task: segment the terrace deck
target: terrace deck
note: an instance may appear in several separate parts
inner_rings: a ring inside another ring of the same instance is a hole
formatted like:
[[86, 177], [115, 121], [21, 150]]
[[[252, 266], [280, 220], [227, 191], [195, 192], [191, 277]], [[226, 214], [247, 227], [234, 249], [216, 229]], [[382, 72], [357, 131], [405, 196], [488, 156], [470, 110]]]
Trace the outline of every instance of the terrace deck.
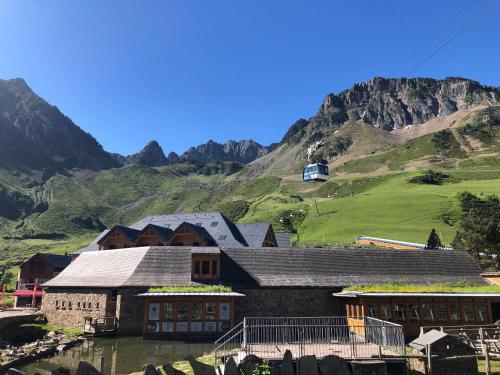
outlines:
[[240, 352], [238, 356], [245, 356], [251, 354], [267, 360], [282, 360], [286, 350], [290, 350], [293, 358], [298, 358], [307, 355], [314, 355], [318, 358], [322, 358], [328, 355], [335, 355], [347, 359], [367, 359], [385, 357], [394, 357], [401, 356], [396, 352], [372, 343], [357, 343], [353, 344], [339, 343], [281, 344], [263, 343], [265, 344], [249, 344], [246, 349]]

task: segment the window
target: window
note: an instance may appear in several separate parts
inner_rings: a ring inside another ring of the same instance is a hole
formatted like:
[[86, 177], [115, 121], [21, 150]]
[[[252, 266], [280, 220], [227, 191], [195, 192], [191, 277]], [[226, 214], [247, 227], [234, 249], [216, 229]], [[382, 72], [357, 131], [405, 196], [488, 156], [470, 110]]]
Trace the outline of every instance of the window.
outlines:
[[452, 304], [449, 306], [450, 310], [450, 317], [451, 321], [453, 321], [457, 322], [462, 320], [461, 315], [460, 308], [459, 304]]
[[192, 275], [193, 279], [217, 279], [219, 271], [219, 261], [218, 257], [211, 256], [207, 255], [201, 255], [193, 255], [193, 264]]
[[388, 304], [381, 304], [380, 308], [381, 314], [382, 315], [381, 318], [387, 320], [392, 320], [392, 305]]
[[443, 303], [440, 303], [435, 305], [435, 308], [437, 321], [448, 321], [448, 312], [447, 305]]
[[80, 309], [81, 305], [81, 303], [79, 302], [77, 302], [77, 309]]
[[62, 301], [61, 306], [62, 307], [64, 308], [65, 306], [65, 301]]
[[101, 304], [97, 302], [95, 308], [97, 311], [99, 309], [100, 305]]
[[218, 240], [225, 240], [227, 236], [228, 235], [219, 235], [218, 238]]
[[108, 249], [114, 249], [117, 247], [114, 245], [110, 245], [109, 244]]
[[206, 305], [206, 309], [205, 320], [210, 321], [215, 321], [216, 319], [216, 303], [212, 302], [207, 302]]
[[174, 304], [172, 303], [164, 303], [163, 306], [163, 320], [166, 321], [172, 321], [174, 318]]
[[466, 322], [472, 322], [475, 320], [474, 313], [474, 306], [471, 304], [464, 304], [463, 308], [464, 312], [464, 317]]
[[184, 243], [182, 242], [175, 242], [174, 241], [173, 246], [184, 246]]
[[71, 309], [72, 309], [72, 302], [70, 301], [68, 301], [68, 308]]
[[210, 227], [216, 227], [218, 224], [218, 222], [211, 222]]
[[193, 241], [192, 246], [200, 246], [200, 243], [198, 242], [194, 242]]
[[88, 305], [88, 309], [91, 309], [92, 304], [89, 302]]
[[488, 313], [487, 306], [484, 304], [481, 304], [477, 305], [477, 310], [478, 318], [480, 322], [486, 322], [488, 319]]
[[395, 320], [398, 321], [405, 321], [406, 319], [405, 309], [405, 305], [403, 304], [396, 304], [394, 305], [395, 309]]
[[368, 304], [367, 307], [367, 315], [368, 317], [377, 318], [377, 306], [373, 304]]
[[178, 303], [177, 308], [177, 314], [176, 331], [181, 332], [183, 332], [188, 331], [189, 305], [186, 303]]
[[432, 305], [428, 303], [424, 303], [422, 306], [423, 319], [426, 321], [434, 321], [434, 315], [432, 307]]
[[202, 266], [201, 269], [201, 273], [202, 275], [206, 275], [210, 274], [210, 261], [206, 260], [208, 261], [203, 261], [201, 262]]
[[194, 224], [197, 226], [202, 226], [202, 222], [198, 222]]
[[83, 309], [87, 308], [86, 307], [86, 302], [83, 302]]
[[171, 225], [169, 224], [165, 224], [164, 227], [166, 228], [170, 228]]
[[59, 302], [57, 299], [55, 302], [55, 306], [58, 307], [59, 307]]
[[409, 307], [409, 319], [412, 321], [419, 321], [420, 319], [419, 305], [417, 304], [410, 304]]

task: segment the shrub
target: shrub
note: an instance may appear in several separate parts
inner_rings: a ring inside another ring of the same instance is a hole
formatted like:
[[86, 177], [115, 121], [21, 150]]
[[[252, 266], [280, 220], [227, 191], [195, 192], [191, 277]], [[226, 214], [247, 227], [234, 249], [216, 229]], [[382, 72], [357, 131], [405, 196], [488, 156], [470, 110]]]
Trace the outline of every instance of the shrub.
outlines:
[[443, 184], [446, 180], [450, 178], [450, 176], [446, 174], [439, 172], [431, 170], [427, 170], [423, 175], [417, 176], [409, 180], [410, 183], [424, 184], [439, 185]]

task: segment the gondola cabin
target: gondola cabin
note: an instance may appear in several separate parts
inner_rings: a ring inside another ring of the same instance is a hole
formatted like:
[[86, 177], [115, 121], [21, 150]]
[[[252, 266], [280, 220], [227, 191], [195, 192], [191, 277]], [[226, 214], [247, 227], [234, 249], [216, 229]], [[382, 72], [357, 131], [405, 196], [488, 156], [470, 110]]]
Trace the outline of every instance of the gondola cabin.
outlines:
[[303, 182], [316, 181], [327, 181], [329, 177], [329, 169], [327, 165], [322, 163], [315, 163], [305, 166], [303, 172]]

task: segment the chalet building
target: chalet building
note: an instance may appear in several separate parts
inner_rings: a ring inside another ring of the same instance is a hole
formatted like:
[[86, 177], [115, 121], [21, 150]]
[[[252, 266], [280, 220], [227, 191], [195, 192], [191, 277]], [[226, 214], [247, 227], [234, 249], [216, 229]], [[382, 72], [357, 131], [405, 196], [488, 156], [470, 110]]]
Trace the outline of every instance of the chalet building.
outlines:
[[500, 294], [474, 293], [447, 293], [377, 292], [354, 292], [344, 291], [333, 295], [341, 301], [343, 311], [347, 318], [354, 319], [367, 316], [395, 322], [402, 325], [405, 333], [409, 337], [416, 337], [420, 335], [420, 327], [425, 326], [434, 326], [438, 328], [444, 326], [481, 325], [493, 323], [500, 318]]
[[210, 212], [208, 213], [176, 214], [168, 215], [149, 216], [128, 227], [117, 225], [110, 229], [104, 231], [87, 247], [79, 250], [73, 255], [76, 256], [84, 252], [146, 246], [167, 246], [230, 247], [234, 248], [247, 247], [267, 247], [290, 246], [290, 235], [281, 233], [277, 237], [270, 223], [234, 224], [220, 212]]
[[[268, 236], [265, 227], [258, 230], [258, 235], [247, 228], [232, 226], [231, 232], [219, 232], [225, 221], [212, 225], [212, 218], [196, 226], [183, 215], [171, 233], [159, 232], [153, 226], [159, 223], [149, 218], [130, 228], [141, 233], [129, 232], [120, 234], [120, 239], [133, 238], [141, 244], [149, 237], [154, 237], [155, 246], [109, 249], [114, 243], [106, 241], [105, 235], [95, 243], [109, 250], [103, 251], [84, 251], [58, 276], [45, 283], [42, 310], [51, 323], [82, 327], [85, 317], [116, 317], [119, 322], [118, 333], [175, 338], [195, 338], [219, 336], [247, 316], [307, 316], [370, 315], [405, 324], [405, 329], [412, 329], [413, 322], [423, 325], [449, 325], [457, 322], [490, 323], [499, 318], [496, 306], [499, 295], [468, 296], [464, 295], [416, 296], [345, 295], [340, 293], [349, 286], [404, 281], [414, 284], [455, 283], [459, 281], [472, 284], [488, 285], [480, 275], [481, 270], [469, 254], [463, 251], [380, 249], [309, 249], [265, 247], [274, 236]], [[183, 287], [204, 286], [223, 285], [231, 288], [213, 292], [202, 288], [197, 292]], [[432, 317], [430, 317], [427, 304], [432, 304]], [[173, 285], [178, 288], [151, 289]], [[252, 248], [248, 243], [262, 246]], [[194, 230], [193, 226], [205, 228]]]
[[16, 287], [16, 291], [11, 295], [15, 297], [15, 307], [21, 307], [32, 306], [35, 301], [35, 307], [40, 306], [43, 294], [41, 284], [46, 282], [56, 276], [69, 265], [71, 261], [71, 257], [63, 255], [37, 253], [20, 265]]

